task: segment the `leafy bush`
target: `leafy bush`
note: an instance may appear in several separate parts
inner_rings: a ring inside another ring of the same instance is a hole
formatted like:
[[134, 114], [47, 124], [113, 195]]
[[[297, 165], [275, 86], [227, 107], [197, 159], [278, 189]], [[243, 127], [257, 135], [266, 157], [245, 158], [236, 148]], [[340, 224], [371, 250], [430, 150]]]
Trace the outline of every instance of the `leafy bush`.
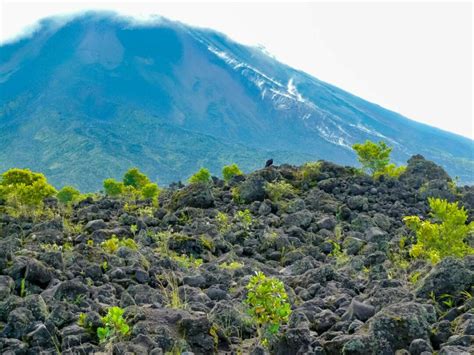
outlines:
[[379, 171], [374, 174], [374, 177], [377, 178], [383, 175], [394, 178], [398, 178], [401, 174], [405, 172], [406, 168], [406, 166], [401, 166], [397, 167], [396, 165], [392, 163], [393, 164], [389, 164], [381, 171]]
[[291, 307], [288, 301], [288, 297], [285, 290], [282, 282], [275, 278], [267, 277], [261, 272], [257, 272], [251, 278], [246, 288], [248, 291], [245, 302], [249, 307], [248, 312], [256, 323], [258, 336], [264, 345], [268, 344], [268, 338], [277, 334], [281, 325], [287, 322], [291, 312]]
[[71, 186], [64, 186], [57, 194], [56, 196], [58, 200], [64, 204], [67, 204], [77, 200], [81, 194], [80, 195], [80, 191], [75, 188]]
[[472, 248], [464, 241], [470, 232], [474, 231], [474, 222], [466, 223], [468, 216], [467, 212], [462, 206], [460, 209], [457, 202], [451, 203], [446, 200], [435, 198], [428, 198], [431, 211], [430, 216], [435, 222], [421, 220], [419, 216], [408, 216], [403, 219], [408, 228], [415, 232], [416, 236], [416, 244], [413, 245], [410, 251], [411, 257], [429, 259], [433, 264], [448, 256], [461, 257], [474, 253], [474, 248]]
[[385, 142], [381, 141], [379, 143], [375, 143], [369, 140], [362, 144], [355, 144], [351, 147], [357, 152], [359, 161], [362, 165], [363, 170], [368, 170], [373, 175], [378, 172], [383, 171], [388, 164], [390, 160], [390, 154], [393, 148], [387, 146]]
[[235, 176], [242, 175], [243, 175], [243, 173], [240, 169], [237, 164], [233, 163], [234, 164], [228, 165], [223, 167], [222, 172], [223, 178], [225, 182], [227, 182]]
[[270, 183], [266, 183], [265, 188], [265, 190], [270, 199], [275, 202], [281, 201], [282, 198], [288, 198], [293, 197], [296, 193], [296, 191], [294, 187], [288, 183], [284, 181], [280, 181], [278, 182]]
[[251, 226], [253, 222], [252, 216], [250, 211], [247, 208], [246, 210], [237, 212], [236, 215], [237, 220], [243, 225], [244, 229], [248, 230]]
[[103, 185], [105, 193], [109, 196], [113, 197], [118, 196], [122, 194], [124, 190], [124, 184], [112, 178], [107, 178], [109, 179], [104, 180]]
[[160, 190], [157, 184], [155, 183], [148, 183], [142, 187], [141, 192], [143, 198], [148, 199], [157, 200], [158, 196], [159, 196]]
[[210, 182], [211, 176], [211, 175], [208, 169], [204, 168], [201, 168], [201, 169], [189, 178], [189, 183], [193, 184], [194, 183], [206, 183]]
[[43, 199], [57, 194], [55, 188], [48, 183], [46, 178], [43, 174], [30, 171], [29, 169], [21, 169], [13, 168], [1, 174], [0, 183], [0, 199], [5, 200], [6, 204], [14, 209], [17, 209], [23, 211], [22, 207], [31, 208], [41, 207]]
[[111, 238], [101, 243], [102, 248], [107, 252], [111, 254], [115, 253], [118, 249], [119, 248], [123, 246], [133, 250], [137, 250], [138, 248], [137, 244], [136, 243], [133, 239], [129, 238], [123, 239], [124, 240], [119, 240], [114, 234]]
[[136, 189], [140, 190], [141, 189], [146, 185], [150, 183], [149, 179], [146, 175], [141, 172], [140, 172], [138, 168], [131, 168], [124, 174], [123, 178], [123, 182], [124, 186], [131, 186]]
[[223, 212], [219, 211], [216, 216], [217, 226], [218, 224], [218, 229], [221, 234], [224, 234], [228, 232], [231, 228], [231, 226], [229, 222], [229, 218], [227, 214]]
[[321, 162], [306, 162], [301, 168], [299, 172], [299, 177], [303, 182], [307, 182], [310, 186], [314, 186], [317, 182], [316, 179], [320, 173], [321, 166]]
[[390, 156], [392, 149], [392, 147], [387, 146], [385, 142], [381, 141], [377, 144], [369, 140], [362, 144], [355, 144], [351, 147], [357, 152], [359, 162], [362, 164], [362, 170], [370, 172], [375, 179], [383, 175], [394, 178], [398, 178], [407, 168], [404, 166], [397, 167], [394, 163], [390, 164]]
[[105, 327], [97, 327], [97, 335], [101, 343], [102, 343], [115, 338], [120, 338], [129, 334], [130, 330], [130, 326], [128, 325], [123, 317], [124, 311], [123, 309], [119, 307], [113, 306], [108, 309], [106, 316], [102, 317], [102, 321]]

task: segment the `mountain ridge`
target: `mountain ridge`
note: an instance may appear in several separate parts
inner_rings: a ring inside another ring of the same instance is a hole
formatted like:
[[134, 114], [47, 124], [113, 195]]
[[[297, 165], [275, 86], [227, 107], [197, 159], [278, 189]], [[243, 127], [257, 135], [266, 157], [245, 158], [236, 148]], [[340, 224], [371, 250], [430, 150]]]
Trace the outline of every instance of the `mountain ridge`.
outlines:
[[[365, 139], [384, 140], [394, 147], [393, 158], [398, 163], [404, 163], [413, 153], [420, 153], [442, 165], [453, 175], [458, 175], [464, 183], [474, 183], [474, 142], [470, 139], [413, 121], [279, 62], [255, 48], [239, 45], [224, 35], [208, 29], [200, 29], [161, 18], [159, 22], [137, 24], [124, 17], [94, 12], [75, 17], [60, 26], [44, 22], [41, 28], [29, 37], [1, 47], [0, 86], [2, 93], [0, 100], [0, 168], [5, 169], [15, 166], [28, 167], [45, 172], [55, 185], [73, 184], [85, 190], [96, 189], [97, 180], [111, 176], [118, 177], [133, 164], [163, 183], [185, 178], [202, 165], [208, 166], [213, 173], [218, 173], [222, 165], [234, 159], [241, 161], [244, 171], [254, 169], [271, 154], [279, 162], [301, 163], [306, 160], [330, 159], [343, 164], [357, 164], [350, 146]], [[194, 137], [184, 145], [175, 133], [177, 141], [173, 143], [163, 137], [157, 128], [164, 123], [179, 133], [183, 129]], [[71, 156], [81, 157], [82, 164], [72, 164]], [[77, 170], [95, 171], [94, 178]], [[198, 155], [193, 147], [202, 144]], [[221, 149], [214, 150], [213, 144], [219, 145]], [[279, 154], [273, 151], [285, 151], [289, 153]], [[181, 169], [172, 169], [177, 164]]]

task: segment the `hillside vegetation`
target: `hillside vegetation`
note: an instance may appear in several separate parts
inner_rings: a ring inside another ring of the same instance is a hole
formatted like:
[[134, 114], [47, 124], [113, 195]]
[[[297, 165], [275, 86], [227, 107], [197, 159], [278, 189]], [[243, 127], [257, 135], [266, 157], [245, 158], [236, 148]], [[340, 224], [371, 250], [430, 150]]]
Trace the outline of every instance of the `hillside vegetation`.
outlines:
[[137, 169], [127, 170], [121, 180], [105, 179], [103, 193], [85, 194], [68, 185], [57, 192], [43, 174], [19, 169], [7, 170], [0, 179], [0, 354], [83, 354], [102, 353], [125, 354], [394, 354], [465, 354], [474, 353], [474, 257], [473, 252], [474, 186], [459, 187], [440, 167], [418, 155], [411, 157], [404, 168], [390, 163], [390, 149], [383, 144], [368, 142], [355, 146], [364, 171], [323, 161], [296, 166], [290, 165], [271, 166], [245, 175], [234, 163], [223, 168], [223, 179], [214, 177], [203, 167], [186, 183], [160, 187]]

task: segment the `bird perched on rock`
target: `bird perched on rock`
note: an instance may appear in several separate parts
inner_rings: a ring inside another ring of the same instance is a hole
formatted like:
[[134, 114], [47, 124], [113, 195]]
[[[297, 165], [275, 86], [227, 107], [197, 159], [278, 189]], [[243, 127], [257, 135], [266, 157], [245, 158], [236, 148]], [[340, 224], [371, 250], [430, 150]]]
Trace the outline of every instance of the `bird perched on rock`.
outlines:
[[273, 165], [273, 159], [270, 159], [266, 161], [265, 167], [269, 167], [269, 166]]

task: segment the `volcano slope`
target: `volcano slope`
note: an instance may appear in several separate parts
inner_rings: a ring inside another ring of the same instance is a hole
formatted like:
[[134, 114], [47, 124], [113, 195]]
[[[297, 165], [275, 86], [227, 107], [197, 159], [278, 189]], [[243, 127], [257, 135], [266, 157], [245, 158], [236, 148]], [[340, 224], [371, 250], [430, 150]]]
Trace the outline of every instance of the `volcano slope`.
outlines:
[[[470, 222], [474, 216], [474, 187], [454, 187], [449, 177], [440, 167], [420, 156], [409, 159], [407, 171], [398, 178], [375, 180], [350, 168], [323, 161], [318, 164], [318, 170], [309, 176], [301, 173], [304, 168], [287, 165], [266, 168], [225, 182], [216, 178], [208, 185], [195, 184], [164, 189], [160, 196], [160, 207], [155, 207], [148, 201], [133, 201], [96, 195], [65, 208], [54, 199], [45, 200], [46, 217], [36, 220], [0, 215], [0, 353], [5, 354], [84, 354], [99, 353], [128, 354], [250, 354], [429, 354], [472, 354], [474, 350], [474, 255], [458, 258], [447, 257], [435, 265], [421, 259], [411, 259], [408, 253], [414, 237], [401, 220], [408, 215], [429, 216], [427, 197], [432, 196], [459, 202], [468, 212]], [[255, 324], [246, 312], [247, 283], [257, 270], [284, 283], [293, 312], [266, 347], [257, 344]], [[104, 325], [103, 317], [115, 305], [124, 311], [125, 334], [109, 334], [100, 343], [96, 330]], [[285, 182], [293, 186], [292, 191], [271, 200], [264, 187], [266, 182]]]

